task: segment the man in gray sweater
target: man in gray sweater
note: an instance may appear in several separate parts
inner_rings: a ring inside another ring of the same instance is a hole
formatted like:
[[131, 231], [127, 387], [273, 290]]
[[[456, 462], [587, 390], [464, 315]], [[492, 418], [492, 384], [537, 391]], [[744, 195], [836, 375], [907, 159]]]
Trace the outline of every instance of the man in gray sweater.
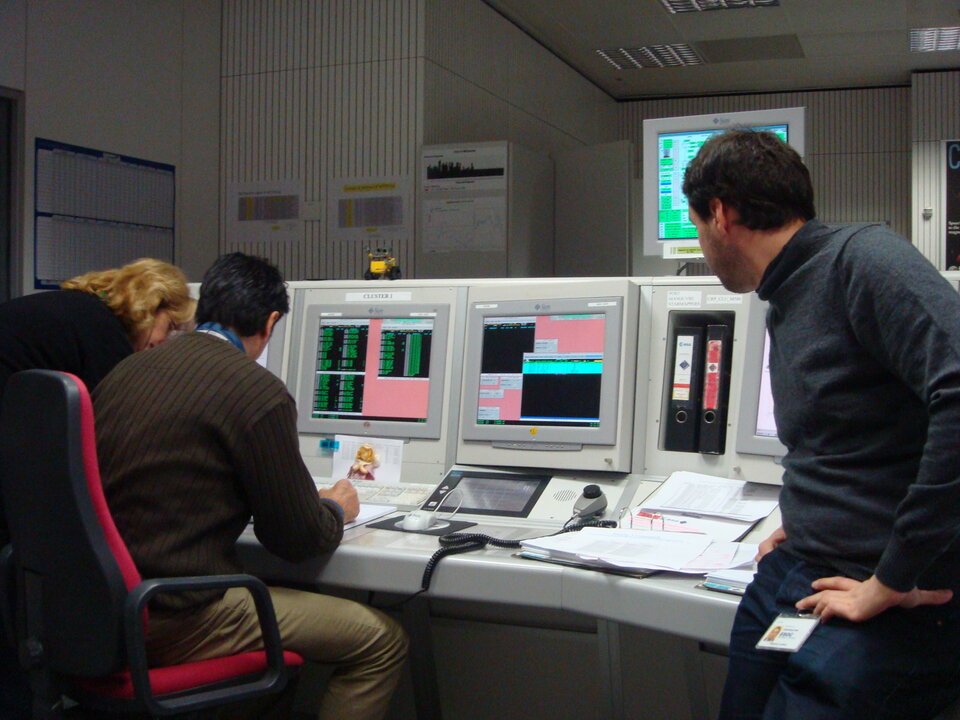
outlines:
[[[931, 718], [960, 695], [960, 583], [960, 296], [907, 240], [877, 224], [829, 227], [816, 220], [809, 174], [796, 152], [771, 133], [732, 130], [708, 140], [688, 169], [683, 187], [707, 262], [729, 290], [754, 292], [769, 303], [770, 369], [778, 433], [788, 452], [783, 459], [782, 526], [761, 544], [758, 571], [739, 608], [731, 637], [729, 670], [719, 717], [778, 719]], [[755, 648], [756, 643], [778, 615], [812, 611], [821, 622], [795, 654]]]
[[[197, 330], [151, 351], [132, 355], [116, 366], [92, 393], [97, 425], [97, 447], [106, 498], [119, 531], [143, 577], [227, 574], [241, 571], [234, 545], [252, 516], [257, 537], [269, 551], [292, 562], [335, 549], [342, 536], [344, 522], [356, 516], [359, 506], [355, 489], [346, 479], [319, 494], [299, 453], [294, 402], [281, 381], [256, 363], [277, 320], [289, 309], [286, 288], [278, 269], [261, 259], [237, 253], [221, 257], [204, 275], [197, 311]], [[379, 611], [351, 601], [278, 586], [270, 589], [284, 648], [300, 653], [305, 659], [336, 666], [320, 704], [319, 718], [373, 720], [384, 717], [405, 657], [406, 639], [398, 624]], [[253, 600], [244, 589], [160, 595], [151, 610], [147, 641], [151, 663], [172, 664], [262, 648]]]

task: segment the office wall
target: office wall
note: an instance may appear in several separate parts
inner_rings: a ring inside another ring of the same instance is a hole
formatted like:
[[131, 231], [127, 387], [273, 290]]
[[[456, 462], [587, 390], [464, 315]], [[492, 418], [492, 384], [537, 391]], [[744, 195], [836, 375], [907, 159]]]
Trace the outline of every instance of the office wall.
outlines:
[[25, 166], [24, 241], [19, 266], [24, 287], [32, 285], [34, 139], [40, 137], [170, 164], [176, 166], [176, 261], [193, 277], [198, 277], [217, 252], [218, 100], [219, 0], [181, 0], [159, 3], [148, 0], [92, 0], [81, 3], [64, 0], [34, 0], [1, 5], [0, 80], [24, 92], [25, 116], [24, 138]]
[[[424, 145], [507, 140], [547, 160], [571, 149], [615, 140], [617, 115], [615, 102], [487, 5], [477, 0], [426, 0], [424, 87]], [[497, 252], [483, 252], [472, 255], [453, 250], [427, 253], [419, 246], [417, 260], [424, 273], [432, 277], [490, 274], [483, 267], [507, 267], [497, 274], [553, 275], [553, 236], [548, 237], [541, 238], [547, 249], [530, 248], [526, 263], [502, 262]], [[510, 219], [507, 242], [511, 259], [524, 255], [515, 248], [521, 238], [528, 242], [518, 223]], [[529, 196], [530, 192], [518, 191], [516, 197]]]
[[26, 12], [26, 0], [6, 0], [0, 3], [0, 86], [18, 90], [22, 90], [25, 82]]
[[[312, 208], [301, 239], [242, 241], [227, 236], [225, 222], [221, 249], [248, 249], [272, 257], [289, 278], [361, 278], [366, 260], [362, 241], [332, 239], [327, 232], [331, 185], [348, 178], [407, 177], [415, 187], [419, 149], [423, 144], [493, 140], [510, 140], [542, 153], [614, 139], [616, 132], [615, 103], [479, 0], [302, 0], [283, 4], [225, 0], [223, 4], [222, 103], [222, 202], [232, 184], [290, 180], [303, 182], [303, 198]], [[415, 249], [411, 238], [392, 247], [406, 277], [416, 277]], [[458, 258], [451, 254], [448, 275], [458, 276]]]
[[[912, 190], [911, 224], [913, 241], [930, 260], [941, 270], [945, 269], [945, 221], [944, 210], [945, 192], [944, 183], [945, 161], [944, 141], [960, 139], [960, 71], [914, 73], [911, 96], [912, 122]], [[923, 219], [923, 208], [931, 208], [932, 214], [929, 219]]]
[[[800, 106], [806, 107], [806, 161], [811, 172], [818, 215], [826, 222], [883, 221], [904, 235], [910, 236], [910, 172], [911, 158], [910, 123], [911, 91], [908, 86], [849, 90], [754, 94], [636, 101], [620, 104], [620, 136], [632, 141], [636, 150], [638, 174], [642, 169], [642, 120], [650, 118]], [[634, 256], [640, 259], [635, 274], [661, 274], [664, 261], [642, 257], [642, 222], [636, 222], [637, 233], [634, 239]], [[642, 206], [636, 209], [638, 219], [642, 212]]]
[[[273, 258], [288, 279], [332, 279], [361, 277], [366, 258], [362, 241], [328, 241], [327, 234], [330, 183], [353, 177], [413, 176], [421, 135], [423, 0], [305, 0], [283, 3], [264, 3], [257, 0], [224, 0], [222, 35], [222, 194], [234, 183], [292, 180], [303, 183], [303, 201], [315, 204], [316, 219], [305, 221], [302, 240], [242, 242], [227, 236], [223, 224], [222, 250], [248, 250]], [[406, 241], [392, 248], [407, 275], [413, 270], [412, 242]]]
[[424, 144], [504, 140], [515, 142], [543, 154], [616, 140], [617, 106], [612, 99], [485, 4], [476, 0], [426, 0], [424, 93], [425, 99]]

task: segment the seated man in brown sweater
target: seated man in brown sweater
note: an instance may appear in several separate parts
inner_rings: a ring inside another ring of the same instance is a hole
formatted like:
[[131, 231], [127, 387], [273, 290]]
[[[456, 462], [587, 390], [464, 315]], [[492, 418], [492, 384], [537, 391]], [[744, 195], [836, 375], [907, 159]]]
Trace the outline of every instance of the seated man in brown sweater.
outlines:
[[[263, 259], [236, 253], [219, 258], [204, 276], [196, 316], [198, 329], [147, 353], [136, 353], [120, 363], [97, 387], [93, 395], [97, 426], [97, 444], [106, 496], [117, 525], [143, 577], [225, 574], [241, 571], [234, 545], [252, 516], [257, 537], [268, 550], [289, 561], [299, 561], [336, 548], [342, 536], [344, 522], [356, 516], [359, 506], [355, 489], [347, 480], [318, 493], [298, 449], [295, 403], [280, 380], [256, 363], [278, 319], [290, 309], [285, 284], [278, 270]], [[319, 718], [376, 719], [384, 716], [405, 656], [406, 638], [396, 622], [378, 611], [348, 600], [278, 587], [271, 590], [284, 647], [314, 661], [337, 666], [320, 704]], [[163, 595], [149, 617], [148, 648], [153, 663], [177, 663], [262, 647], [253, 601], [244, 589]]]

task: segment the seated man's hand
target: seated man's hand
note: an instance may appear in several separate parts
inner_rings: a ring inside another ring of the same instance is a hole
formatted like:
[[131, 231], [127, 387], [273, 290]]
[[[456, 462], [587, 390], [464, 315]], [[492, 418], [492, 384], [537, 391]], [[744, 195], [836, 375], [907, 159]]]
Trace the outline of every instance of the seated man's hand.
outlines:
[[344, 515], [344, 523], [350, 522], [356, 518], [359, 512], [359, 501], [356, 489], [348, 479], [345, 478], [340, 480], [329, 489], [319, 490], [319, 497], [330, 499], [337, 503], [343, 509]]

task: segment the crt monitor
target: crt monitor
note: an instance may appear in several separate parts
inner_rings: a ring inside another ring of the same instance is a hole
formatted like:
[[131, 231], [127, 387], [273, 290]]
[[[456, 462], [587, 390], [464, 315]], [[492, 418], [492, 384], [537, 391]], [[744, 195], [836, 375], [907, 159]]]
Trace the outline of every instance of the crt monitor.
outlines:
[[377, 305], [353, 304], [308, 305], [304, 311], [300, 380], [297, 398], [299, 432], [310, 434], [340, 434], [393, 438], [439, 438], [442, 428], [444, 364], [449, 328], [449, 306], [445, 304], [387, 303]]
[[461, 438], [517, 449], [574, 450], [584, 445], [614, 445], [616, 433], [623, 306], [623, 297], [592, 297], [472, 303], [469, 309], [461, 427]]
[[774, 415], [774, 404], [770, 382], [769, 363], [770, 339], [766, 330], [765, 317], [767, 304], [751, 295], [744, 352], [737, 439], [737, 452], [778, 457], [785, 456], [786, 448], [779, 440]]
[[682, 189], [685, 170], [705, 142], [715, 134], [733, 128], [747, 128], [773, 132], [804, 155], [804, 107], [720, 114], [650, 119], [643, 122], [643, 210], [644, 254], [678, 259], [702, 257], [695, 227], [688, 218], [688, 205]]

